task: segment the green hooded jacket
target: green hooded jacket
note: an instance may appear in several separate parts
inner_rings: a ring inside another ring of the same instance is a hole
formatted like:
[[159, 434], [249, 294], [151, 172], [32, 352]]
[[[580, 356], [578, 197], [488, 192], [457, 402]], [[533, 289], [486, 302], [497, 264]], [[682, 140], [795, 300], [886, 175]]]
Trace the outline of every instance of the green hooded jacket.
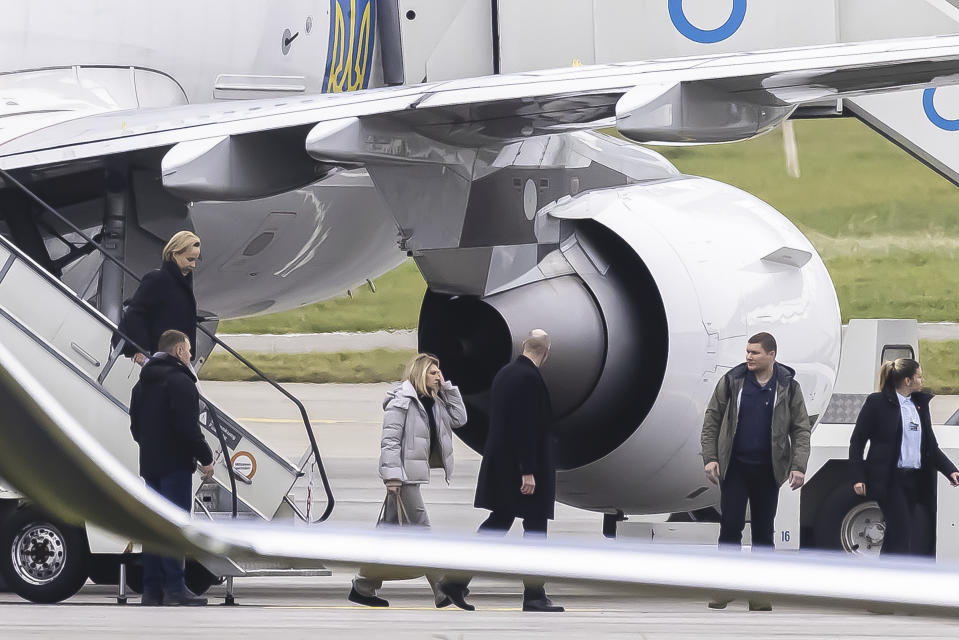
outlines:
[[[800, 385], [795, 379], [795, 371], [789, 367], [776, 362], [775, 371], [777, 384], [772, 423], [772, 464], [775, 479], [780, 486], [793, 470], [805, 473], [810, 450], [810, 425]], [[704, 464], [719, 462], [720, 477], [724, 478], [731, 459], [734, 438], [738, 424], [738, 405], [747, 371], [747, 364], [743, 363], [730, 370], [719, 381], [707, 407], [701, 435], [702, 456]]]

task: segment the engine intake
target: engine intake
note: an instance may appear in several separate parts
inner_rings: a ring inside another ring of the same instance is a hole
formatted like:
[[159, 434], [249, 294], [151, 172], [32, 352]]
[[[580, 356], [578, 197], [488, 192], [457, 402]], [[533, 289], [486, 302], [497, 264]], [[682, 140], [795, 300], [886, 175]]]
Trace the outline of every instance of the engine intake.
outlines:
[[574, 242], [564, 243], [564, 253], [577, 272], [541, 280], [485, 297], [449, 295], [428, 291], [423, 303], [419, 325], [419, 347], [438, 356], [448, 377], [461, 387], [470, 417], [468, 425], [457, 432], [472, 447], [481, 452], [488, 428], [489, 391], [496, 372], [521, 352], [522, 341], [533, 327], [549, 331], [553, 348], [541, 371], [551, 394], [555, 424], [557, 462], [561, 468], [573, 468], [599, 459], [621, 445], [642, 422], [656, 398], [666, 361], [667, 331], [662, 301], [649, 271], [628, 245], [610, 231], [591, 221], [578, 222]]

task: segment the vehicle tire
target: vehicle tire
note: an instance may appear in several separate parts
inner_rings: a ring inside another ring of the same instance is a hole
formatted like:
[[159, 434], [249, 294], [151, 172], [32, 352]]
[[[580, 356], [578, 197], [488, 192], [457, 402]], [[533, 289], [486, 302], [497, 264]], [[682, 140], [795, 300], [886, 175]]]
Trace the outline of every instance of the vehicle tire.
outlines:
[[87, 580], [90, 554], [84, 530], [55, 520], [33, 506], [25, 506], [14, 512], [0, 525], [0, 571], [10, 590], [27, 600], [39, 603], [56, 603], [75, 595]]
[[878, 555], [884, 538], [885, 526], [883, 515], [875, 500], [857, 495], [849, 485], [836, 488], [830, 493], [822, 504], [815, 522], [813, 531], [815, 547], [821, 549], [841, 550], [851, 553], [870, 556]]

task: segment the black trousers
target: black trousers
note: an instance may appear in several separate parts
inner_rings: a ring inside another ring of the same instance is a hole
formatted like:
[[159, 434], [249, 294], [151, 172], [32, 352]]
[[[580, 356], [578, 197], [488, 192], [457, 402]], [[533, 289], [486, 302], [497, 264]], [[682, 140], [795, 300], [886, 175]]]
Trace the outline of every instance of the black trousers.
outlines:
[[898, 468], [894, 470], [885, 496], [877, 501], [885, 519], [885, 533], [880, 555], [926, 555], [929, 551], [921, 533], [926, 524], [923, 520], [929, 517], [922, 505], [920, 486], [921, 471], [917, 470]]
[[[142, 553], [144, 590], [148, 589], [154, 592], [162, 590], [171, 593], [181, 591], [185, 588], [184, 557], [167, 557], [146, 553]], [[178, 470], [160, 477], [146, 479], [146, 484], [178, 507], [189, 512], [191, 508], [192, 498], [192, 472], [187, 470]]]
[[[511, 513], [493, 511], [490, 515], [478, 528], [478, 533], [506, 535], [517, 517]], [[545, 538], [547, 533], [547, 518], [523, 518], [524, 537], [540, 536]], [[544, 580], [539, 579], [524, 579], [524, 600], [533, 600], [546, 597]], [[464, 588], [469, 585], [470, 579], [467, 579], [461, 583]]]
[[[493, 511], [490, 515], [479, 527], [478, 532], [499, 532], [503, 534], [507, 533], [514, 523], [516, 516], [506, 513]], [[545, 518], [523, 518], [524, 536], [533, 536], [540, 535], [545, 537], [547, 533], [547, 519]]]
[[741, 547], [746, 511], [748, 502], [751, 514], [752, 548], [767, 548], [771, 550], [773, 545], [774, 520], [778, 505], [779, 487], [775, 480], [771, 463], [755, 465], [732, 459], [721, 484], [721, 521], [719, 540], [720, 546], [730, 546]]

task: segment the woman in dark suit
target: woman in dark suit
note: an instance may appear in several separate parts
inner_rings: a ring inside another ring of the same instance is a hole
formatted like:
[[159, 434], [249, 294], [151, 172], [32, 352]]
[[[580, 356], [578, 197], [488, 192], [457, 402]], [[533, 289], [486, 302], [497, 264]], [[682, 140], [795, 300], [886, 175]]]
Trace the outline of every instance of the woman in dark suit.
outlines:
[[[191, 348], [191, 360], [196, 359], [196, 302], [193, 292], [193, 273], [200, 255], [200, 239], [190, 231], [180, 231], [172, 236], [163, 250], [161, 267], [145, 275], [130, 302], [119, 325], [119, 329], [151, 354], [155, 353], [160, 335], [168, 329], [175, 329], [189, 336]], [[123, 354], [132, 357], [139, 364], [145, 364], [146, 357], [129, 344], [124, 346]]]
[[[850, 442], [849, 457], [855, 494], [874, 498], [885, 516], [885, 535], [880, 554], [921, 555], [932, 550], [925, 549], [919, 532], [922, 519], [929, 519], [936, 511], [936, 470], [947, 476], [953, 486], [959, 486], [959, 471], [953, 463], [939, 448], [931, 423], [929, 405], [932, 395], [922, 391], [922, 369], [916, 360], [902, 358], [882, 364], [880, 375], [880, 391], [868, 396], [859, 414]], [[870, 444], [868, 456], [863, 455], [867, 440]]]

